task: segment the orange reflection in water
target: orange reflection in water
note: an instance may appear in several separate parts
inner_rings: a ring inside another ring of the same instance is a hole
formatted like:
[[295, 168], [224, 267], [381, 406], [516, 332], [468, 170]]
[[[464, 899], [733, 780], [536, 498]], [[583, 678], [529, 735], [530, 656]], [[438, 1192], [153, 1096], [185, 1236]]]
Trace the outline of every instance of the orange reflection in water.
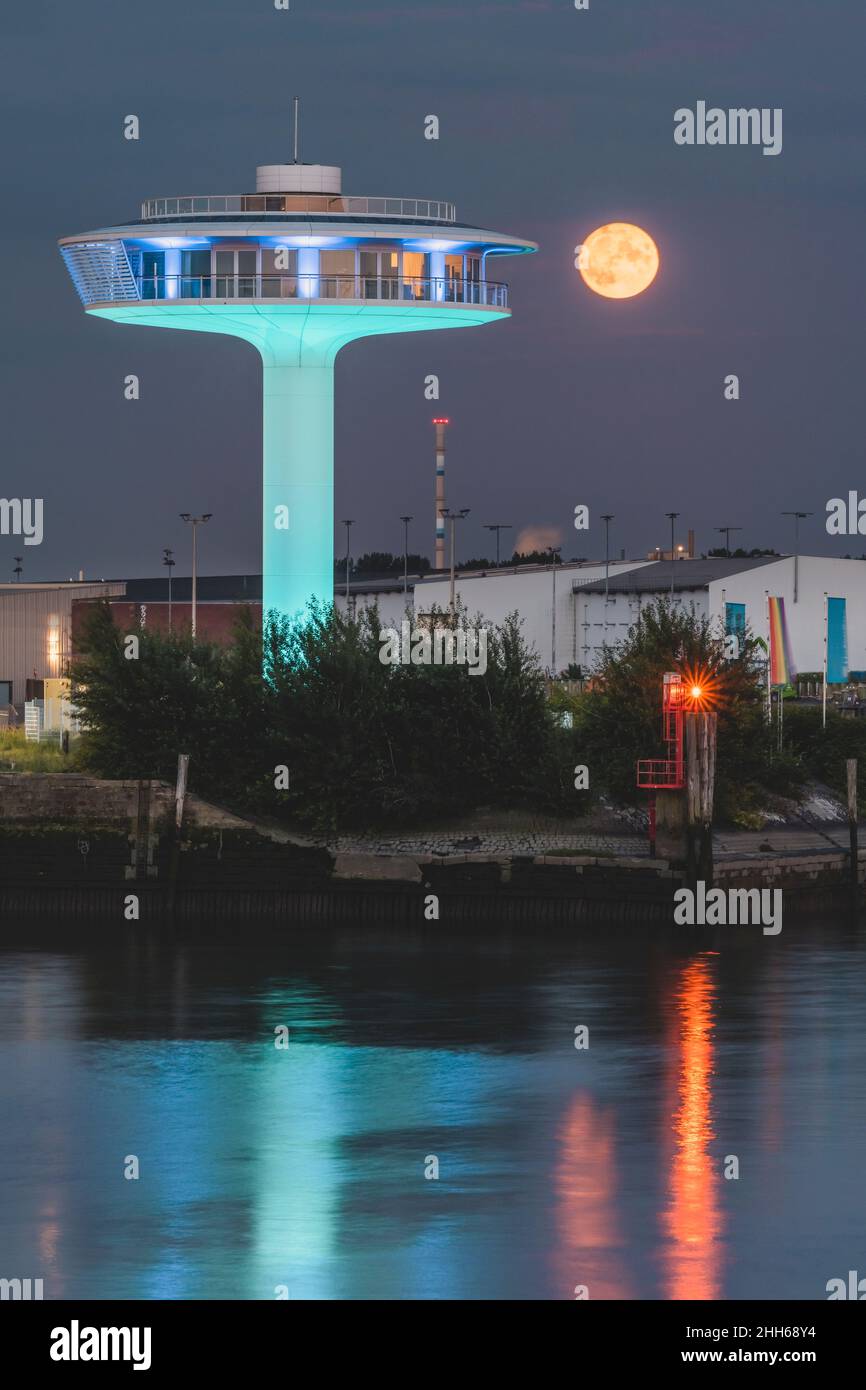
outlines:
[[570, 1298], [576, 1285], [586, 1285], [591, 1299], [621, 1299], [631, 1297], [621, 1255], [622, 1242], [616, 1218], [616, 1187], [614, 1124], [611, 1112], [595, 1105], [590, 1095], [581, 1094], [571, 1103], [558, 1135], [559, 1148], [554, 1177], [557, 1196], [558, 1276], [563, 1282], [563, 1297]]
[[713, 1033], [713, 1002], [715, 990], [712, 959], [701, 955], [685, 967], [676, 997], [677, 1008], [675, 1030], [671, 1051], [677, 1062], [675, 1110], [673, 1116], [674, 1149], [670, 1172], [670, 1197], [663, 1221], [670, 1241], [665, 1250], [668, 1286], [667, 1297], [673, 1300], [713, 1300], [720, 1297], [721, 1275], [721, 1255], [719, 1247], [722, 1225], [719, 1197], [720, 1167], [708, 1150], [714, 1135], [712, 1115]]

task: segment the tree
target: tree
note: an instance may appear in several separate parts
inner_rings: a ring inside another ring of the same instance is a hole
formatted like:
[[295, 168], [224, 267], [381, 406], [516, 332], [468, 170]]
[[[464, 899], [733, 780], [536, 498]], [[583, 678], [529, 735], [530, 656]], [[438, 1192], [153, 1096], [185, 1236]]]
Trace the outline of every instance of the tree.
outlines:
[[241, 608], [233, 646], [225, 649], [203, 641], [193, 642], [189, 632], [168, 634], [151, 632], [138, 624], [127, 633], [116, 626], [109, 604], [101, 601], [87, 616], [70, 670], [72, 699], [87, 729], [82, 752], [84, 764], [105, 776], [174, 780], [179, 752], [191, 754], [191, 784], [210, 794], [243, 799], [250, 777], [260, 777], [263, 766], [261, 644], [246, 608]]
[[[189, 752], [191, 787], [240, 811], [269, 811], [321, 831], [394, 824], [466, 812], [478, 806], [533, 807], [572, 812], [588, 800], [572, 788], [573, 731], [560, 728], [548, 704], [536, 656], [527, 650], [516, 614], [496, 626], [438, 610], [424, 620], [452, 636], [453, 628], [486, 630], [486, 663], [475, 659], [475, 674], [467, 664], [383, 664], [378, 612], [366, 609], [354, 620], [330, 604], [311, 604], [306, 614], [293, 622], [275, 613], [268, 615], [263, 640], [243, 609], [230, 648], [192, 642], [188, 634], [154, 634], [139, 626], [129, 635], [117, 628], [107, 602], [90, 613], [72, 669], [73, 698], [89, 730], [83, 742], [84, 765], [104, 776], [174, 780], [178, 752]], [[137, 653], [128, 657], [130, 635], [138, 641]], [[288, 786], [275, 774], [287, 767]], [[477, 659], [483, 647], [469, 648]]]
[[[472, 675], [465, 664], [382, 664], [378, 614], [367, 609], [354, 621], [329, 606], [312, 605], [304, 620], [292, 623], [277, 619], [269, 626], [265, 646], [265, 675], [273, 697], [272, 725], [274, 741], [293, 768], [292, 789], [284, 800], [293, 815], [323, 829], [395, 821], [465, 811], [482, 804], [519, 805], [536, 784], [538, 765], [554, 730], [536, 660], [527, 650], [515, 615], [497, 627], [488, 627], [486, 672]], [[452, 627], [451, 615], [436, 609], [428, 618], [431, 627]], [[482, 626], [460, 610], [457, 627]]]
[[[386, 576], [393, 574], [402, 574], [404, 570], [404, 558], [402, 554], [396, 555], [389, 552], [368, 552], [360, 557], [351, 569], [355, 577]], [[409, 574], [423, 574], [430, 570], [430, 560], [416, 553], [409, 553], [406, 558]], [[345, 571], [345, 558], [342, 562], [343, 574]], [[338, 569], [340, 562], [336, 562]]]
[[722, 547], [717, 547], [709, 550], [704, 558], [757, 558], [767, 556], [775, 556], [779, 554], [776, 550], [768, 548], [753, 548], [749, 550], [740, 548], [729, 551]]

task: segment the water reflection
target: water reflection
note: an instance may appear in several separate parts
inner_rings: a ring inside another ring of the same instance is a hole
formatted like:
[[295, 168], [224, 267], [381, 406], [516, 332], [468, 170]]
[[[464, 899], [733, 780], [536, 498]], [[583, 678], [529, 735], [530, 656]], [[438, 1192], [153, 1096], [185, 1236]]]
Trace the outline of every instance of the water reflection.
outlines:
[[[0, 1277], [45, 1277], [47, 1298], [270, 1298], [283, 1283], [293, 1299], [572, 1299], [579, 1284], [595, 1299], [821, 1298], [826, 1278], [855, 1266], [866, 1237], [861, 1188], [866, 1161], [866, 937], [831, 918], [770, 939], [741, 935], [704, 952], [679, 933], [591, 930], [563, 933], [336, 930], [180, 942], [139, 929], [71, 949], [63, 923], [53, 948], [0, 951]], [[575, 1020], [591, 1024], [592, 1047], [579, 1053], [573, 1046]], [[141, 1181], [122, 1178], [126, 1154], [140, 1156]], [[740, 1181], [723, 1178], [727, 1153], [741, 1157]], [[439, 1157], [439, 1181], [424, 1180], [424, 1159]], [[291, 1030], [288, 1051], [273, 1047], [278, 1024]]]
[[665, 1249], [667, 1298], [675, 1300], [714, 1300], [721, 1296], [721, 1240], [723, 1225], [721, 1210], [719, 1161], [709, 1150], [714, 1137], [712, 1084], [714, 1067], [713, 1044], [716, 957], [705, 953], [683, 967], [675, 994], [676, 1010], [669, 1053], [676, 1066], [676, 1102], [672, 1120], [674, 1148], [671, 1160], [669, 1197], [664, 1223], [669, 1242]]
[[566, 1289], [570, 1278], [575, 1287], [584, 1286], [591, 1299], [623, 1299], [633, 1297], [624, 1257], [624, 1240], [620, 1229], [619, 1200], [616, 1166], [614, 1114], [610, 1109], [598, 1106], [588, 1094], [580, 1094], [572, 1102], [558, 1137], [559, 1153], [555, 1176], [558, 1201], [557, 1230], [560, 1246], [557, 1263]]

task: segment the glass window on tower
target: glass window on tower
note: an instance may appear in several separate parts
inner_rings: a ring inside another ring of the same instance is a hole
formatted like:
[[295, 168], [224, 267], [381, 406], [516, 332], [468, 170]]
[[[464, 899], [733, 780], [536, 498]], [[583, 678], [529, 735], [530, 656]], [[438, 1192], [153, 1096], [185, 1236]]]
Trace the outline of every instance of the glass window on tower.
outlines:
[[286, 247], [262, 248], [261, 257], [261, 297], [292, 298], [297, 297], [297, 273], [298, 255], [297, 250]]
[[235, 298], [235, 251], [220, 248], [214, 252], [214, 279], [215, 293], [218, 298]]
[[430, 296], [427, 283], [429, 272], [427, 268], [427, 256], [422, 252], [403, 251], [403, 299], [424, 299]]
[[381, 290], [383, 299], [396, 299], [398, 295], [399, 284], [398, 280], [399, 264], [399, 254], [397, 250], [388, 250], [381, 253], [380, 261], [381, 267]]
[[469, 302], [475, 303], [479, 302], [480, 292], [479, 288], [481, 276], [481, 257], [477, 254], [469, 253], [466, 257], [466, 297]]
[[355, 285], [355, 250], [338, 250], [336, 251], [322, 251], [320, 255], [320, 297], [325, 298], [351, 299], [357, 297]]
[[361, 280], [361, 291], [364, 298], [378, 299], [379, 295], [378, 284], [378, 271], [379, 251], [361, 250], [359, 254], [359, 273]]
[[141, 298], [146, 299], [165, 298], [165, 256], [163, 252], [156, 252], [146, 249], [142, 251], [141, 264]]
[[182, 254], [181, 270], [182, 274], [181, 285], [181, 298], [209, 298], [211, 294], [211, 282], [210, 278], [211, 256], [210, 249], [204, 250], [185, 250]]
[[463, 255], [448, 254], [445, 258], [446, 299], [453, 301], [459, 301], [462, 297], [463, 265]]
[[243, 249], [237, 251], [237, 294], [239, 298], [254, 298], [256, 291], [257, 249]]

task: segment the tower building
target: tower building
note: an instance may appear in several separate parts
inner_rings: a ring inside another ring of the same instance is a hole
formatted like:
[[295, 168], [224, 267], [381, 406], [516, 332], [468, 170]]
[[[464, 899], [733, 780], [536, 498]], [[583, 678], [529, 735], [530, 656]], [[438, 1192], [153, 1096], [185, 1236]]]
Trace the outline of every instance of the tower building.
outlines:
[[258, 166], [255, 193], [147, 198], [137, 220], [61, 239], [60, 250], [87, 313], [119, 323], [235, 335], [257, 348], [263, 362], [263, 609], [295, 618], [312, 598], [331, 603], [334, 583], [333, 476], [334, 361], [343, 345], [367, 336], [489, 324], [509, 316], [507, 285], [489, 277], [493, 256], [537, 251], [535, 243], [458, 222], [454, 206], [436, 200], [344, 195], [339, 167], [297, 163]]

